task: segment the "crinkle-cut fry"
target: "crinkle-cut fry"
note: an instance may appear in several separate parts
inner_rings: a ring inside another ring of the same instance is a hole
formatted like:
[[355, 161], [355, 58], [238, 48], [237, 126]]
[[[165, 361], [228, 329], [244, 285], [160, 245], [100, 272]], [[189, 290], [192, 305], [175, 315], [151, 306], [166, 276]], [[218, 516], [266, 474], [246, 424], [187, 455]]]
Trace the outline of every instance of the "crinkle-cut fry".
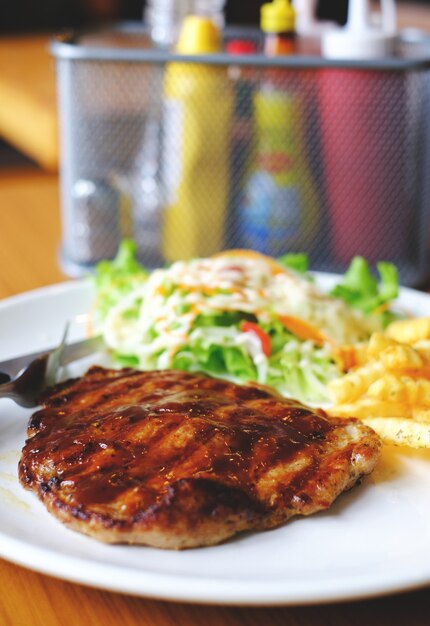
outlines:
[[337, 404], [354, 401], [366, 392], [370, 384], [379, 378], [384, 371], [384, 367], [382, 363], [378, 361], [373, 361], [350, 372], [344, 376], [333, 380], [328, 385], [328, 391], [332, 400]]
[[406, 418], [409, 419], [413, 418], [413, 412], [414, 408], [410, 405], [400, 402], [390, 402], [376, 398], [368, 397], [364, 397], [354, 402], [350, 402], [334, 405], [328, 408], [327, 411], [331, 416], [338, 417], [355, 417], [361, 419], [377, 416], [385, 418], [392, 417]]
[[413, 344], [418, 341], [428, 339], [430, 339], [430, 317], [424, 318], [417, 318], [405, 320], [398, 320], [390, 323], [385, 332], [387, 336], [400, 342], [404, 343]]
[[394, 417], [379, 417], [373, 417], [363, 418], [362, 421], [376, 432], [381, 438], [383, 442], [399, 446], [406, 446], [414, 448], [430, 448], [430, 423], [416, 422], [411, 420]]
[[375, 332], [371, 336], [368, 342], [367, 353], [367, 357], [379, 357], [380, 353], [386, 349], [400, 344], [397, 341], [381, 333]]
[[375, 430], [385, 443], [416, 448], [430, 448], [430, 317], [396, 322], [390, 325], [386, 334], [374, 333], [367, 344], [360, 344], [356, 346], [345, 346], [339, 351], [351, 369], [345, 376], [329, 382], [328, 389], [333, 405], [326, 411], [331, 415], [337, 417], [356, 417]]
[[411, 404], [430, 404], [430, 380], [424, 378], [412, 376], [402, 373], [401, 374], [387, 373], [369, 385], [367, 392], [368, 396], [390, 402], [397, 402]]
[[420, 353], [411, 346], [407, 344], [398, 344], [400, 343], [386, 347], [379, 355], [379, 358], [386, 368], [390, 370], [402, 370], [404, 369], [417, 370], [424, 366], [425, 362]]
[[425, 365], [430, 365], [430, 340], [420, 340], [411, 345], [418, 354], [419, 354]]
[[410, 419], [420, 422], [430, 422], [430, 406], [422, 405], [412, 405], [400, 402], [388, 402], [374, 398], [367, 397], [352, 403], [346, 403], [339, 405], [334, 405], [326, 410], [329, 414], [335, 417], [356, 417], [360, 419], [377, 416], [382, 418], [391, 417]]
[[426, 422], [430, 423], [430, 406], [416, 405], [411, 407], [412, 419], [418, 422]]

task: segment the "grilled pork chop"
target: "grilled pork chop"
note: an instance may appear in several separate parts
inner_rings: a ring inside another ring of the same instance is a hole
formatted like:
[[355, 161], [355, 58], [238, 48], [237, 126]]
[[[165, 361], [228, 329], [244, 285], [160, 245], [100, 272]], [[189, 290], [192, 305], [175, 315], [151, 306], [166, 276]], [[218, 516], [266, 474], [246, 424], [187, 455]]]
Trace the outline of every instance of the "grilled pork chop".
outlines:
[[83, 377], [54, 388], [44, 400], [44, 407], [32, 416], [19, 467], [20, 482], [27, 488], [34, 490], [50, 512], [70, 527], [106, 542], [129, 542], [176, 549], [215, 544], [241, 531], [275, 527], [295, 515], [307, 515], [328, 507], [341, 492], [352, 487], [361, 476], [371, 472], [379, 458], [380, 440], [375, 433], [357, 420], [330, 418], [321, 410], [314, 411], [293, 400], [285, 399], [265, 388], [239, 385], [201, 375], [177, 371], [109, 370], [94, 366]]

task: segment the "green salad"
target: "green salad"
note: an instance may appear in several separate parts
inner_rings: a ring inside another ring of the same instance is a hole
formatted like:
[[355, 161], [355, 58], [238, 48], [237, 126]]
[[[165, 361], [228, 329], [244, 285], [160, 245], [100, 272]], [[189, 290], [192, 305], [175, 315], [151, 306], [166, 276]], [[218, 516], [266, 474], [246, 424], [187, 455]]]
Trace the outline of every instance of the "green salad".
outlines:
[[251, 381], [273, 387], [282, 394], [308, 402], [322, 402], [327, 399], [326, 384], [340, 375], [343, 366], [337, 354], [340, 346], [367, 340], [372, 332], [383, 329], [393, 316], [389, 306], [398, 294], [397, 269], [390, 263], [381, 262], [377, 266], [379, 277], [375, 278], [368, 264], [362, 257], [355, 257], [341, 281], [327, 292], [320, 287], [309, 272], [307, 257], [303, 255], [286, 255], [276, 260], [253, 251], [241, 250], [226, 251], [212, 257], [175, 262], [171, 266], [149, 272], [136, 261], [136, 247], [131, 241], [124, 241], [115, 260], [99, 263], [95, 274], [96, 298], [94, 310], [94, 322], [119, 364], [147, 370], [173, 368], [201, 372], [239, 382]]

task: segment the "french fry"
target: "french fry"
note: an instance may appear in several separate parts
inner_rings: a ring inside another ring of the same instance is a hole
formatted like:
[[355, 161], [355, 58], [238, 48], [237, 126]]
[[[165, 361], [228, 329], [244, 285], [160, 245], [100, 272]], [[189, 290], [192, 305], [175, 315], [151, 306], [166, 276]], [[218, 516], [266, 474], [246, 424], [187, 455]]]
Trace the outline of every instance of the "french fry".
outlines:
[[373, 429], [381, 438], [383, 442], [399, 446], [406, 446], [414, 448], [430, 448], [430, 423], [422, 423], [411, 420], [394, 417], [366, 417], [361, 420]]
[[418, 422], [429, 422], [430, 424], [430, 406], [414, 405], [411, 409], [412, 415], [412, 419]]
[[430, 339], [430, 317], [425, 318], [417, 318], [405, 320], [398, 320], [391, 323], [386, 330], [386, 335], [390, 338], [403, 343], [412, 344], [421, 340]]
[[396, 340], [389, 337], [381, 333], [374, 332], [370, 338], [367, 349], [367, 357], [379, 357], [380, 353], [390, 347], [400, 345]]
[[330, 396], [335, 403], [339, 404], [345, 402], [350, 402], [359, 398], [362, 394], [366, 392], [370, 384], [379, 378], [384, 371], [383, 363], [377, 361], [373, 361], [351, 372], [340, 378], [335, 379], [328, 384], [328, 389]]
[[386, 368], [390, 370], [414, 369], [417, 370], [421, 368], [425, 363], [425, 361], [417, 350], [411, 346], [404, 344], [395, 344], [385, 348], [380, 354], [379, 358]]
[[430, 380], [414, 377], [404, 374], [396, 374], [388, 373], [370, 384], [367, 392], [368, 396], [382, 400], [396, 403], [415, 404], [430, 404]]
[[410, 419], [413, 417], [413, 407], [407, 404], [400, 402], [390, 402], [370, 397], [363, 397], [354, 402], [344, 403], [332, 406], [328, 409], [329, 415], [340, 417], [355, 417], [362, 419], [369, 417], [396, 417]]
[[419, 354], [425, 365], [430, 365], [430, 340], [420, 340], [411, 345], [418, 354]]
[[386, 333], [374, 333], [367, 344], [363, 343], [352, 346], [345, 346], [339, 349], [339, 354], [343, 356], [343, 363], [349, 365], [349, 372], [341, 377], [330, 382], [327, 388], [333, 404], [327, 411], [333, 416], [344, 417], [356, 417], [374, 429], [385, 443], [416, 448], [430, 448], [430, 318], [396, 321], [389, 326]]

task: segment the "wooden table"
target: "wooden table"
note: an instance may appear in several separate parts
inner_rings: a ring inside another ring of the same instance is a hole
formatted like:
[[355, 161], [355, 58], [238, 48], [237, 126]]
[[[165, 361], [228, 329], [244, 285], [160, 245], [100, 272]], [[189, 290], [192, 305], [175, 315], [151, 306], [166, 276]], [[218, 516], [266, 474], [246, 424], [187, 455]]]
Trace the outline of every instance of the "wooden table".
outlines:
[[[0, 622], [1, 626], [109, 626], [202, 626], [218, 626], [222, 624], [229, 626], [318, 626], [423, 626], [429, 623], [430, 591], [425, 590], [374, 600], [334, 605], [285, 608], [236, 608], [195, 606], [142, 599], [96, 590], [50, 578], [0, 560]], [[58, 184], [56, 176], [33, 169], [0, 172], [0, 299], [27, 290], [67, 279], [58, 267], [57, 256], [60, 239]]]
[[46, 35], [28, 36], [0, 37], [0, 136], [49, 171], [55, 171], [58, 166], [58, 125], [54, 59], [50, 56], [48, 46], [50, 36]]

